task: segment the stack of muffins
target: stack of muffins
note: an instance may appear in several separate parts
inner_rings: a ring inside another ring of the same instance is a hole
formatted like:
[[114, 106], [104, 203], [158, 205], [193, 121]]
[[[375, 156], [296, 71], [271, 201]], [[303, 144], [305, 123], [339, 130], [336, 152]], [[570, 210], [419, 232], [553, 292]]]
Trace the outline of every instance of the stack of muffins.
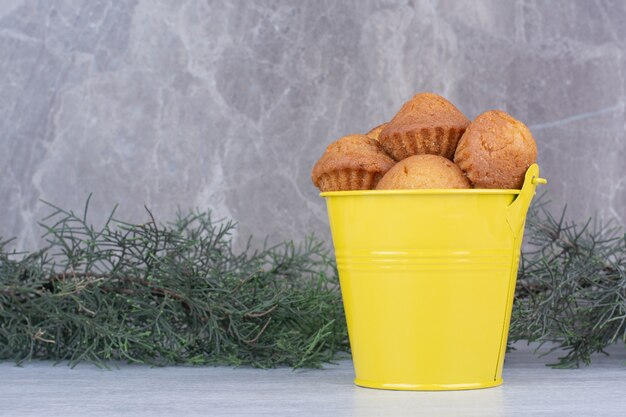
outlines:
[[526, 171], [536, 160], [537, 151], [534, 139], [526, 126], [503, 111], [493, 110], [483, 113], [471, 122], [451, 103], [441, 96], [430, 93], [420, 93], [404, 104], [390, 122], [378, 126], [364, 135], [359, 134], [346, 136], [331, 144], [314, 167], [311, 176], [314, 184], [322, 191], [413, 189], [449, 189], [486, 188], [521, 189]]

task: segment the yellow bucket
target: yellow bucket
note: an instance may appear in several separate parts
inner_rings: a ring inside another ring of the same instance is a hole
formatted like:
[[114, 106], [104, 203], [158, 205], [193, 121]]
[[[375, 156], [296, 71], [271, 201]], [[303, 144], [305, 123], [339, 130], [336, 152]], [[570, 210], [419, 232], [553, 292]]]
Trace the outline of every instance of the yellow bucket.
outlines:
[[500, 385], [526, 214], [538, 184], [547, 182], [539, 177], [539, 167], [535, 164], [528, 168], [522, 190], [479, 189], [463, 190], [402, 190], [325, 192], [320, 195], [326, 198], [348, 328], [357, 385], [372, 388], [400, 390], [451, 390], [485, 388]]

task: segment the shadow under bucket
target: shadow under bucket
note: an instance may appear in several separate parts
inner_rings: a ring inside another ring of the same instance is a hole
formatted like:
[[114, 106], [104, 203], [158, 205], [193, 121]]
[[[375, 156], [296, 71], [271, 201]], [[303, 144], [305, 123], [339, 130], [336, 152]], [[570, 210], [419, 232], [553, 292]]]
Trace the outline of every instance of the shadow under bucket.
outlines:
[[451, 390], [485, 388], [500, 385], [526, 214], [538, 183], [546, 183], [539, 176], [539, 167], [535, 164], [528, 168], [522, 190], [477, 189], [463, 190], [405, 190], [324, 192], [320, 195], [326, 198], [356, 376], [355, 383], [363, 387], [400, 390]]

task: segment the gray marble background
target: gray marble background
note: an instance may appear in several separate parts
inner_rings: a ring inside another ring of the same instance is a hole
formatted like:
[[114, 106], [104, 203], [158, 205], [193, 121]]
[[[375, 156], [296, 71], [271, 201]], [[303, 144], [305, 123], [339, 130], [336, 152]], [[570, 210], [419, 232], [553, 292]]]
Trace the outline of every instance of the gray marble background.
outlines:
[[299, 239], [308, 231], [328, 236], [325, 207], [309, 179], [310, 169], [328, 143], [346, 134], [365, 131], [390, 118], [415, 91], [434, 91], [446, 96], [471, 118], [488, 109], [502, 108], [529, 125], [538, 143], [540, 164], [555, 208], [568, 203], [570, 218], [583, 219], [595, 214], [604, 219], [626, 220], [625, 140], [626, 2], [618, 0], [576, 1], [491, 0], [479, 1], [287, 1], [127, 0], [0, 0], [0, 237], [19, 236], [18, 248], [34, 248], [41, 232], [35, 224], [47, 211], [40, 198], [79, 211], [91, 191], [93, 221], [101, 220], [116, 202], [121, 204], [119, 216], [136, 222], [145, 220], [144, 203], [162, 220], [168, 220], [181, 208], [212, 208], [217, 215], [238, 219], [241, 234]]

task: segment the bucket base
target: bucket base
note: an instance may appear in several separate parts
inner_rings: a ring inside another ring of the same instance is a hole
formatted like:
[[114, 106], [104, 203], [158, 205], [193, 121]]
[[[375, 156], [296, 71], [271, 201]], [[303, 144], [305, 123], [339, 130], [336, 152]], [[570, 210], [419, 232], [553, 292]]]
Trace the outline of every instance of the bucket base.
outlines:
[[369, 388], [388, 390], [419, 391], [442, 391], [463, 390], [467, 390], [489, 388], [499, 386], [504, 382], [502, 378], [484, 382], [455, 384], [404, 384], [382, 383], [364, 380], [357, 378], [354, 381], [355, 385], [362, 387]]

